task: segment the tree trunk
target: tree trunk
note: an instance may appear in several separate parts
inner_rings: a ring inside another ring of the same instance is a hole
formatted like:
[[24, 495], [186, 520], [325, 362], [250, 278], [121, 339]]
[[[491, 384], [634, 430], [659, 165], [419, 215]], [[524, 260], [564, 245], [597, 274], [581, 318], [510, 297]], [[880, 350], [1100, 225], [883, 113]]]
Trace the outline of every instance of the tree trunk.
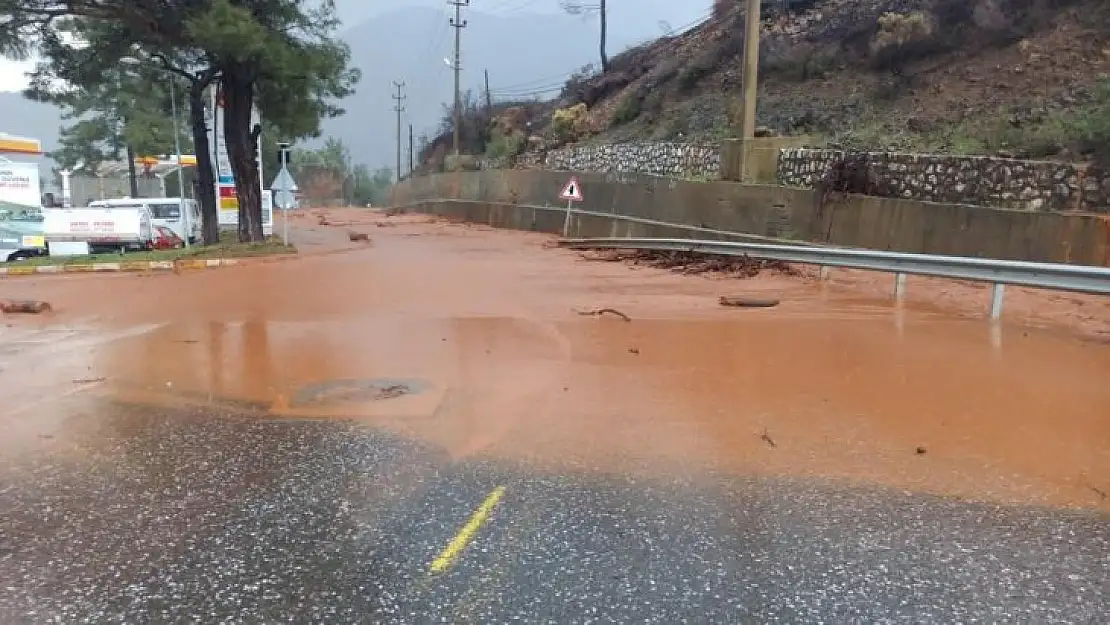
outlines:
[[224, 134], [231, 166], [234, 175], [239, 206], [238, 232], [240, 242], [264, 242], [262, 220], [260, 183], [257, 154], [257, 134], [251, 124], [254, 84], [233, 69], [224, 68], [222, 83], [225, 106]]
[[606, 50], [607, 36], [607, 23], [606, 0], [600, 0], [599, 8], [600, 26], [600, 56], [602, 69], [603, 73], [609, 71], [610, 65]]
[[195, 82], [190, 85], [189, 97], [190, 109], [190, 119], [197, 162], [196, 197], [200, 207], [202, 222], [202, 240], [205, 245], [213, 245], [219, 242], [219, 225], [213, 161], [208, 136], [208, 129], [205, 118], [205, 93], [208, 83]]
[[128, 173], [130, 192], [130, 197], [135, 198], [139, 197], [137, 174], [135, 163], [135, 155], [132, 147], [129, 142], [125, 147], [125, 152], [128, 163]]

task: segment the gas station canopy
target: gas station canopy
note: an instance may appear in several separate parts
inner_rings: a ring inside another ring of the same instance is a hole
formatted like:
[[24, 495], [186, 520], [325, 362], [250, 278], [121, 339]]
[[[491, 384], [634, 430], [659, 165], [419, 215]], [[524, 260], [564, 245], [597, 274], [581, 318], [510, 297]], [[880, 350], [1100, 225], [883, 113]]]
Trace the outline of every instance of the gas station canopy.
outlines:
[[4, 133], [0, 133], [0, 154], [8, 153], [34, 155], [37, 156], [43, 154], [41, 142], [37, 139], [16, 136]]
[[[160, 177], [177, 170], [179, 166], [176, 156], [160, 158], [147, 156], [136, 159], [136, 164], [140, 174], [148, 173]], [[117, 175], [126, 175], [128, 171], [128, 165], [126, 161], [106, 161], [99, 164], [95, 172], [97, 176], [106, 177]], [[195, 167], [197, 163], [196, 157], [192, 155], [182, 155], [180, 167]]]

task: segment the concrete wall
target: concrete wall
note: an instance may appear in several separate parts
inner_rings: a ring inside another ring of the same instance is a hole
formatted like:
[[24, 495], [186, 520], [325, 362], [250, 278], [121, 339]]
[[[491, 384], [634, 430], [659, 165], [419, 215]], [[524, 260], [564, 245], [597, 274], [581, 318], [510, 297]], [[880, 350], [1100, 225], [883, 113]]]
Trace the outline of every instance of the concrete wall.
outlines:
[[[809, 190], [722, 182], [697, 182], [626, 173], [596, 174], [579, 174], [585, 199], [580, 208], [602, 215], [575, 220], [575, 233], [585, 236], [690, 236], [713, 238], [711, 230], [898, 251], [1110, 266], [1110, 219], [1099, 216], [1005, 210], [954, 204], [937, 204], [896, 199], [854, 196], [818, 209]], [[416, 177], [394, 187], [391, 202], [395, 207], [432, 202], [424, 207], [448, 215], [509, 227], [560, 232], [562, 212], [538, 210], [531, 206], [560, 208], [557, 196], [567, 180], [568, 174], [548, 171], [492, 170]], [[614, 217], [631, 217], [642, 221], [634, 223]], [[435, 200], [462, 200], [445, 204]]]

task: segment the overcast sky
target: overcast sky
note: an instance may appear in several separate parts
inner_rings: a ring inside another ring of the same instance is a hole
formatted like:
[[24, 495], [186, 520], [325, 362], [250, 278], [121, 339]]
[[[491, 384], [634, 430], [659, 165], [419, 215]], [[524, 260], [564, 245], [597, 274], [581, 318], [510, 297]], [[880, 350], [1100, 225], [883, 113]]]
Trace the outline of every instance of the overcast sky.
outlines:
[[[676, 29], [703, 18], [710, 10], [711, 0], [608, 0], [609, 20], [615, 23], [635, 14], [635, 22], [644, 39], [658, 37], [663, 30], [662, 25], [668, 25]], [[376, 15], [406, 7], [418, 6], [446, 8], [447, 0], [336, 0], [345, 27], [350, 27]], [[561, 0], [471, 0], [471, 10], [504, 15], [535, 13], [552, 13], [560, 11]], [[25, 73], [31, 68], [31, 63], [22, 63], [0, 58], [0, 91], [21, 91], [26, 85]], [[388, 32], [381, 35], [388, 37]]]

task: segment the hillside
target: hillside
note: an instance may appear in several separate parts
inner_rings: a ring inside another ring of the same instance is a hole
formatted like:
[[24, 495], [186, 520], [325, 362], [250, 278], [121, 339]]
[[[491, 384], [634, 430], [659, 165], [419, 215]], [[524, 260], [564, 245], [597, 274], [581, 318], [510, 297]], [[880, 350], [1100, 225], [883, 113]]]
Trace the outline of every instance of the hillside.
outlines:
[[[758, 123], [782, 134], [810, 134], [852, 148], [1008, 155], [1030, 157], [1085, 158], [1106, 144], [1097, 138], [1110, 136], [1110, 4], [1102, 0], [799, 0], [788, 10], [770, 9], [763, 15]], [[728, 136], [730, 104], [740, 95], [744, 22], [742, 0], [718, 0], [713, 17], [690, 31], [631, 49], [614, 58], [609, 73], [570, 79], [558, 100], [525, 106], [510, 117], [531, 121], [531, 144], [556, 145], [567, 141], [616, 142], [647, 139], [712, 140]], [[552, 127], [552, 112], [582, 103], [588, 108], [585, 118]]]

